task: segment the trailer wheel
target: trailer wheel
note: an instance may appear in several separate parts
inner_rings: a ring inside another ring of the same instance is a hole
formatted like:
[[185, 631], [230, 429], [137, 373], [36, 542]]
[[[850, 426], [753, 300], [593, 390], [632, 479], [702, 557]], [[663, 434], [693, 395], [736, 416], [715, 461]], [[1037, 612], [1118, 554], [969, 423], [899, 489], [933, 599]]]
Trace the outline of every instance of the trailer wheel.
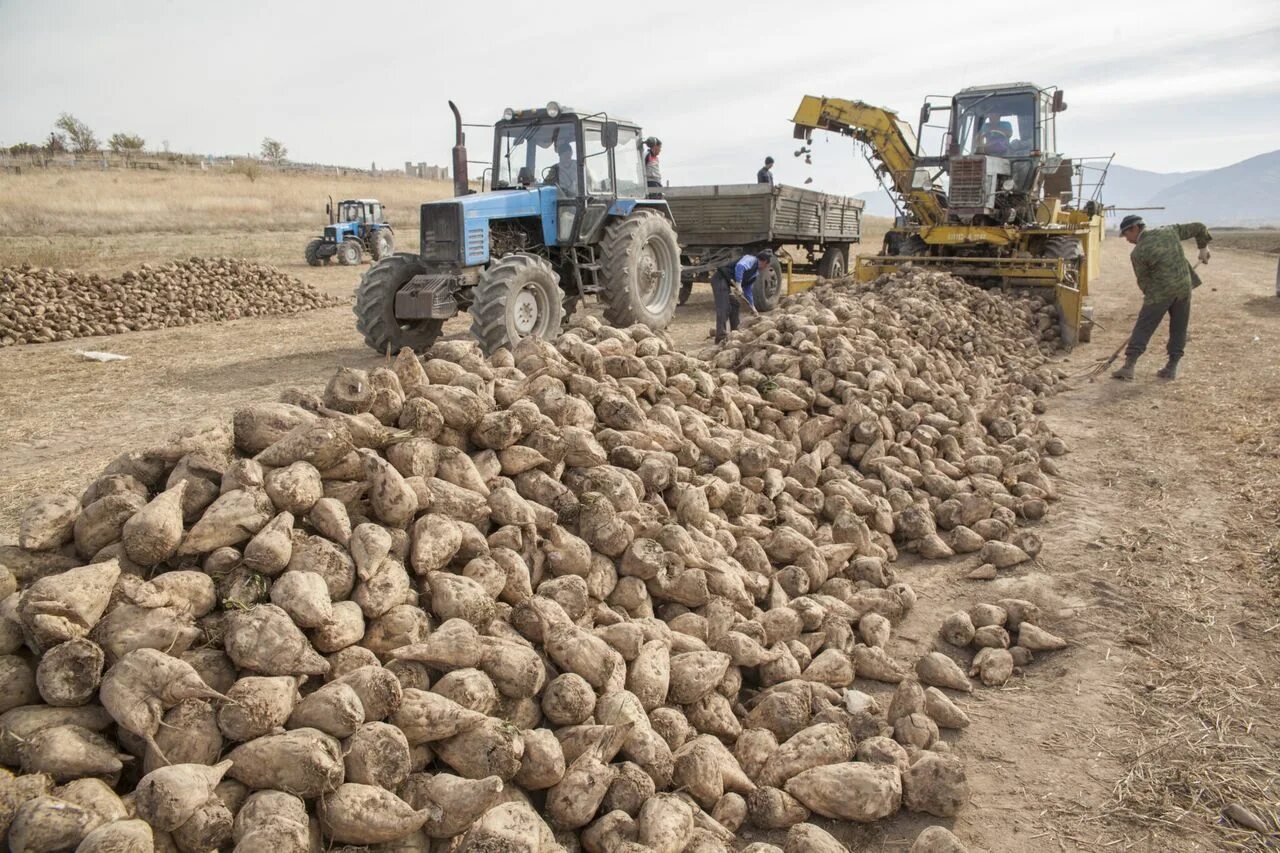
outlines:
[[830, 245], [825, 250], [819, 262], [818, 273], [821, 278], [828, 279], [838, 279], [844, 277], [848, 269], [848, 259], [847, 248], [841, 245]]
[[359, 241], [353, 238], [345, 238], [338, 248], [338, 256], [339, 260], [342, 265], [359, 265], [362, 261], [363, 251]]
[[614, 327], [623, 327], [641, 323], [653, 329], [663, 329], [670, 323], [676, 306], [681, 282], [680, 251], [674, 228], [668, 220], [657, 212], [641, 209], [607, 227], [602, 243], [601, 265], [604, 276], [602, 296], [605, 303], [604, 318]]
[[317, 238], [310, 241], [305, 248], [304, 255], [307, 265], [314, 267], [318, 267], [329, 263], [330, 257], [321, 257], [319, 253], [320, 248], [323, 244], [323, 239]]
[[473, 317], [472, 332], [488, 356], [502, 348], [513, 348], [520, 339], [532, 336], [548, 340], [554, 339], [560, 332], [564, 314], [563, 293], [556, 273], [547, 260], [531, 254], [514, 253], [494, 262], [481, 274], [470, 310]]
[[692, 279], [681, 284], [678, 295], [677, 301], [677, 305], [682, 306], [686, 303], [691, 295], [694, 283]]
[[382, 259], [363, 275], [356, 289], [354, 311], [357, 319], [356, 324], [367, 345], [380, 354], [394, 354], [406, 346], [420, 353], [430, 347], [441, 334], [444, 321], [436, 319], [401, 321], [396, 318], [394, 309], [396, 293], [415, 276], [427, 272], [415, 254], [400, 253]]
[[752, 291], [753, 303], [757, 311], [762, 313], [774, 310], [777, 306], [782, 294], [783, 278], [782, 263], [778, 257], [774, 256], [767, 269], [759, 273]]
[[391, 231], [386, 228], [379, 228], [374, 234], [371, 240], [371, 257], [376, 262], [394, 253], [394, 237]]

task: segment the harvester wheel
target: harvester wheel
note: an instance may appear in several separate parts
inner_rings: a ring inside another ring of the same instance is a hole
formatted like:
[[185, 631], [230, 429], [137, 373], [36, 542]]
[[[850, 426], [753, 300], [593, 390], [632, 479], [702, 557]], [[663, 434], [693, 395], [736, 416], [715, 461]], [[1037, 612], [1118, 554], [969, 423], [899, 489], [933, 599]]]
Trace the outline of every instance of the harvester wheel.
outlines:
[[923, 256], [928, 255], [928, 244], [918, 235], [912, 234], [902, 239], [898, 246], [898, 251], [895, 253], [902, 256]]
[[752, 290], [752, 298], [754, 306], [758, 312], [765, 313], [775, 309], [782, 294], [783, 282], [783, 271], [781, 261], [775, 254], [767, 269], [760, 271]]
[[380, 228], [374, 234], [371, 241], [371, 258], [376, 262], [394, 253], [394, 237], [391, 231], [386, 228]]
[[601, 264], [604, 277], [602, 294], [605, 320], [616, 328], [641, 323], [653, 329], [663, 329], [670, 323], [675, 310], [681, 281], [680, 252], [675, 230], [669, 221], [658, 212], [641, 209], [607, 227], [602, 243]]
[[309, 242], [306, 247], [304, 253], [305, 259], [308, 265], [314, 267], [329, 264], [330, 257], [320, 257], [319, 250], [323, 243], [322, 239], [316, 238]]
[[444, 320], [401, 321], [396, 318], [394, 306], [397, 292], [415, 276], [427, 272], [416, 254], [400, 253], [384, 258], [365, 273], [356, 289], [354, 310], [357, 320], [357, 327], [364, 337], [366, 344], [379, 353], [393, 355], [405, 346], [420, 352], [426, 350], [440, 335]]
[[[1078, 285], [1079, 272], [1084, 259], [1083, 248], [1080, 241], [1073, 237], [1054, 235], [1046, 238], [1040, 252], [1041, 257], [1064, 259], [1072, 286]], [[1092, 310], [1082, 307], [1082, 317], [1073, 335], [1065, 316], [1060, 317], [1060, 323], [1063, 340], [1069, 345], [1090, 342], [1092, 329]], [[1087, 318], [1083, 316], [1087, 310]]]
[[840, 245], [830, 245], [824, 252], [819, 262], [818, 273], [820, 277], [827, 279], [840, 279], [848, 272], [848, 251], [846, 246]]
[[337, 254], [341, 265], [359, 265], [362, 261], [363, 252], [359, 241], [353, 238], [346, 238], [338, 248]]
[[482, 273], [474, 291], [470, 311], [473, 318], [472, 331], [487, 355], [503, 348], [512, 348], [522, 338], [534, 336], [547, 340], [553, 339], [560, 333], [563, 317], [563, 295], [557, 274], [546, 259], [528, 253], [514, 253], [494, 262]]

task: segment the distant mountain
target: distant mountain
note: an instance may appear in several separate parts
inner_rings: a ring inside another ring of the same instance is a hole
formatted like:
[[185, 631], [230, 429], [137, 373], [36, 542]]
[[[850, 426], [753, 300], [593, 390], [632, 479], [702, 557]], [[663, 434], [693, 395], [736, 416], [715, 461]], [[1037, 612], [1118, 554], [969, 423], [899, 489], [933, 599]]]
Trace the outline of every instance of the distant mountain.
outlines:
[[1163, 206], [1166, 210], [1150, 212], [1158, 215], [1154, 221], [1167, 222], [1199, 221], [1211, 225], [1255, 226], [1280, 224], [1280, 149], [1190, 178], [1166, 188], [1152, 196], [1149, 201], [1152, 206]]
[[[1160, 207], [1165, 209], [1139, 211], [1150, 224], [1197, 221], [1211, 225], [1232, 226], [1280, 225], [1280, 149], [1213, 170], [1161, 173], [1112, 164], [1101, 196], [1106, 204], [1118, 208]], [[883, 189], [857, 195], [866, 202], [865, 214], [879, 216], [894, 216], [893, 205]], [[1116, 210], [1107, 223], [1112, 226], [1125, 214]]]

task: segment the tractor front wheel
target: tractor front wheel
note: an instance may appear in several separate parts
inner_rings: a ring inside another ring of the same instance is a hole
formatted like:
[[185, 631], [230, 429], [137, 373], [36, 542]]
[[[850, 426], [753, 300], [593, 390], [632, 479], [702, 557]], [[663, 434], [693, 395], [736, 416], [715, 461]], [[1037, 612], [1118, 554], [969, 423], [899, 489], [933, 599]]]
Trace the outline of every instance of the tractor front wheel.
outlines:
[[432, 345], [441, 333], [444, 321], [436, 319], [401, 321], [395, 317], [395, 300], [397, 292], [415, 276], [426, 272], [417, 255], [401, 253], [384, 258], [365, 273], [356, 289], [354, 310], [357, 320], [357, 328], [362, 334], [367, 345], [380, 354], [394, 354], [406, 346], [420, 353]]
[[394, 253], [394, 237], [391, 231], [386, 228], [379, 228], [372, 237], [370, 253], [374, 262], [378, 262], [384, 258], [388, 257]]
[[329, 264], [330, 257], [321, 257], [319, 253], [323, 243], [322, 239], [316, 238], [309, 242], [306, 247], [304, 253], [306, 262], [309, 266], [316, 267]]
[[639, 323], [659, 331], [670, 323], [675, 310], [681, 283], [680, 251], [675, 230], [667, 219], [655, 211], [641, 209], [609, 226], [602, 241], [601, 265], [604, 276], [602, 297], [605, 302], [604, 317], [614, 327], [624, 327]]
[[350, 266], [359, 265], [362, 261], [363, 252], [359, 241], [353, 238], [348, 238], [343, 240], [337, 251], [338, 258], [341, 264]]
[[564, 317], [563, 293], [556, 273], [548, 261], [532, 254], [514, 253], [494, 262], [482, 273], [474, 291], [470, 311], [473, 317], [472, 332], [488, 356], [503, 348], [512, 349], [522, 338], [535, 337], [550, 341], [559, 334]]

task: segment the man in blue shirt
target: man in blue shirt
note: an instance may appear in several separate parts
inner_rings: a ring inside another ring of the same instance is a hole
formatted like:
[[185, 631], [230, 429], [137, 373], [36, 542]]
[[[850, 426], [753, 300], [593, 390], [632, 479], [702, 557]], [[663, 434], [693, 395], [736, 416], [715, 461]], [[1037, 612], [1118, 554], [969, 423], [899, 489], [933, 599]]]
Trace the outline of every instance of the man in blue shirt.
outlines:
[[774, 179], [771, 170], [774, 164], [774, 160], [771, 156], [767, 156], [764, 162], [764, 166], [757, 172], [757, 183], [766, 183], [773, 187]]
[[714, 337], [716, 344], [725, 340], [728, 330], [735, 330], [739, 327], [740, 311], [736, 296], [740, 295], [754, 311], [753, 286], [761, 270], [766, 268], [772, 263], [772, 253], [767, 250], [754, 254], [744, 254], [733, 266], [727, 265], [718, 268], [712, 275], [711, 282], [716, 314]]

